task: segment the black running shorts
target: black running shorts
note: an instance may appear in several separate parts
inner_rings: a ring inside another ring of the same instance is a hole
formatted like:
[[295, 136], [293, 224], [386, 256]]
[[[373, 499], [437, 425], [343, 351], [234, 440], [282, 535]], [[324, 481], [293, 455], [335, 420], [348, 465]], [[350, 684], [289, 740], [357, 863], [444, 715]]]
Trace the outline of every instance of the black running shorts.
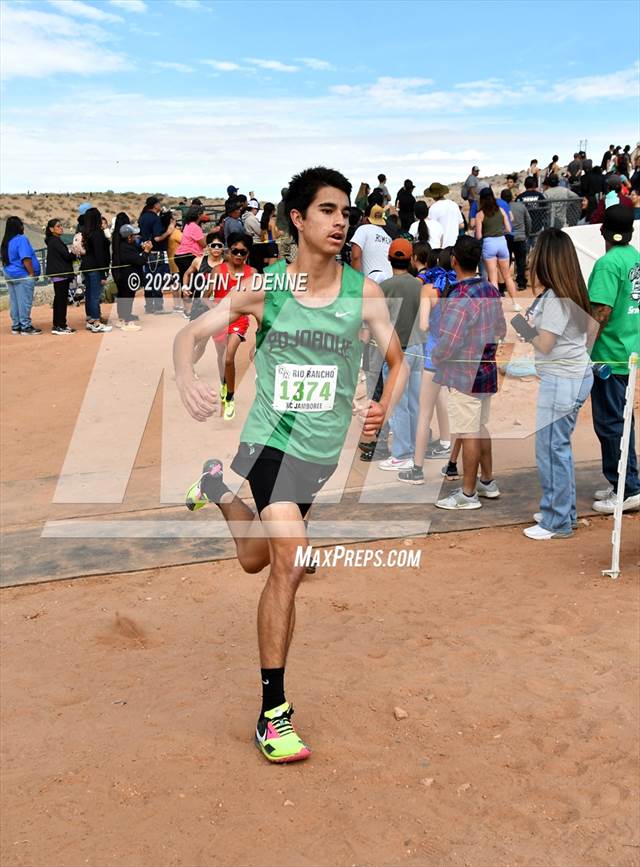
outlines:
[[248, 480], [259, 515], [267, 505], [278, 502], [292, 502], [297, 504], [304, 518], [308, 512], [315, 496], [335, 471], [337, 464], [327, 465], [302, 460], [286, 454], [280, 450], [260, 444], [250, 444], [240, 442], [237, 454], [231, 464], [231, 469]]

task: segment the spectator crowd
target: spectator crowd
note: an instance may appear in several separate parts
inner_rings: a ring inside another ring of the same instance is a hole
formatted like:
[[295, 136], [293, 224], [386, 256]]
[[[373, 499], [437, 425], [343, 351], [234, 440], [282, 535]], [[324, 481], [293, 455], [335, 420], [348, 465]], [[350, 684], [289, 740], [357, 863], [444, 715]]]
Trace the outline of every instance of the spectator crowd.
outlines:
[[[640, 256], [631, 243], [634, 219], [640, 218], [640, 153], [611, 145], [597, 165], [579, 150], [563, 171], [555, 154], [544, 170], [533, 159], [523, 179], [516, 173], [506, 176], [504, 187], [495, 190], [480, 180], [480, 167], [473, 166], [461, 189], [462, 207], [452, 200], [447, 185], [434, 180], [417, 200], [413, 181], [407, 178], [392, 198], [385, 174], [378, 174], [376, 186], [361, 182], [349, 213], [341, 260], [377, 283], [389, 305], [410, 375], [400, 400], [374, 440], [360, 443], [362, 461], [378, 460], [380, 469], [396, 473], [400, 483], [424, 484], [424, 460], [446, 460], [441, 475], [462, 485], [435, 504], [446, 510], [477, 509], [501, 493], [493, 472], [491, 438], [487, 427], [498, 379], [496, 356], [507, 332], [506, 309], [520, 338], [531, 343], [539, 386], [536, 431], [536, 455], [542, 496], [534, 524], [523, 532], [534, 541], [568, 537], [576, 526], [576, 494], [571, 439], [580, 409], [591, 394], [595, 432], [601, 447], [603, 472], [608, 486], [595, 494], [594, 510], [613, 513], [629, 359], [639, 346]], [[296, 247], [288, 218], [286, 187], [279, 203], [263, 202], [230, 184], [222, 215], [216, 216], [197, 198], [179, 212], [165, 209], [160, 198], [150, 195], [137, 219], [121, 211], [110, 222], [88, 201], [80, 207], [72, 243], [63, 242], [63, 222], [54, 215], [46, 225], [46, 275], [53, 282], [53, 335], [74, 334], [67, 321], [67, 304], [82, 293], [86, 330], [107, 334], [114, 327], [102, 316], [101, 301], [110, 272], [115, 289], [118, 329], [134, 333], [143, 328], [133, 306], [137, 291], [142, 290], [146, 317], [173, 313], [192, 320], [227, 294], [210, 281], [216, 275], [236, 277], [259, 273], [279, 259], [295, 260]], [[8, 217], [1, 249], [14, 335], [40, 335], [30, 318], [35, 283], [41, 267], [18, 216]], [[215, 341], [227, 421], [234, 417], [235, 358], [249, 325], [238, 320]], [[581, 224], [600, 224], [605, 250], [585, 286], [572, 240], [562, 229]], [[363, 329], [363, 367], [370, 399], [380, 396], [386, 373], [381, 350]], [[640, 489], [633, 436], [625, 474], [624, 509], [640, 509]]]

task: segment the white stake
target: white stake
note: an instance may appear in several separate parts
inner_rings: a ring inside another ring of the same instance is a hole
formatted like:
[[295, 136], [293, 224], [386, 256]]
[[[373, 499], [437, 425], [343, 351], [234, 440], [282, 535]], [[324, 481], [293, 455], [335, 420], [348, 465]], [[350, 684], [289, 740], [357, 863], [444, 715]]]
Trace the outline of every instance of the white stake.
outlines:
[[612, 534], [612, 558], [611, 569], [601, 571], [603, 575], [608, 575], [613, 579], [617, 579], [620, 574], [620, 566], [619, 559], [620, 551], [624, 493], [634, 402], [636, 380], [638, 364], [638, 354], [633, 352], [628, 361], [629, 375], [625, 396], [624, 421], [620, 452], [620, 457], [618, 465], [618, 484], [616, 494], [616, 501], [613, 515], [614, 519], [614, 526]]

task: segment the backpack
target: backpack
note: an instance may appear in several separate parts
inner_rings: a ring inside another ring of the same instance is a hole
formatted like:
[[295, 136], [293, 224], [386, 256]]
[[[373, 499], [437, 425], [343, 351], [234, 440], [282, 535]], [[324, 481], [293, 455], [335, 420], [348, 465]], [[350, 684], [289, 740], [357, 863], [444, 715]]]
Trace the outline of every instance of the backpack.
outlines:
[[460, 193], [462, 199], [466, 201], [468, 200], [469, 196], [469, 189], [467, 185], [466, 180], [462, 185]]

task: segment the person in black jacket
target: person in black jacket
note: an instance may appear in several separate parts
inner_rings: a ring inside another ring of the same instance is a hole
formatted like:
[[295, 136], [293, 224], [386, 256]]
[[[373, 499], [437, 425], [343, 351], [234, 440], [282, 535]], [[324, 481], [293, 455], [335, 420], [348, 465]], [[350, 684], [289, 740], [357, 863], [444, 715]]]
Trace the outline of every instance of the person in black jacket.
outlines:
[[406, 179], [403, 186], [398, 192], [396, 196], [396, 204], [402, 232], [408, 232], [415, 218], [414, 209], [416, 204], [416, 200], [413, 194], [415, 186], [410, 179]]
[[110, 247], [102, 227], [102, 216], [98, 208], [90, 208], [84, 215], [84, 222], [82, 234], [82, 239], [85, 252], [81, 259], [81, 268], [84, 275], [85, 289], [86, 329], [94, 333], [102, 333], [112, 331], [112, 326], [101, 324], [100, 300], [102, 285], [110, 266]]
[[605, 197], [607, 190], [607, 182], [600, 166], [596, 165], [581, 177], [581, 183], [580, 194], [588, 200], [585, 217], [588, 221], [595, 210], [601, 198]]
[[144, 284], [144, 267], [153, 244], [150, 240], [141, 245], [142, 253], [138, 248], [136, 242], [137, 237], [140, 233], [140, 229], [128, 223], [120, 226], [117, 234], [113, 234], [113, 248], [112, 271], [117, 288], [117, 305], [119, 321], [118, 326], [124, 331], [138, 331], [142, 329], [136, 322], [137, 317], [132, 314], [132, 308], [136, 290]]
[[46, 275], [52, 278], [54, 289], [52, 334], [57, 335], [75, 333], [75, 329], [71, 328], [67, 325], [67, 309], [70, 284], [74, 274], [73, 263], [75, 257], [61, 239], [63, 232], [63, 226], [59, 219], [53, 218], [46, 223], [45, 242], [47, 248], [46, 263]]

